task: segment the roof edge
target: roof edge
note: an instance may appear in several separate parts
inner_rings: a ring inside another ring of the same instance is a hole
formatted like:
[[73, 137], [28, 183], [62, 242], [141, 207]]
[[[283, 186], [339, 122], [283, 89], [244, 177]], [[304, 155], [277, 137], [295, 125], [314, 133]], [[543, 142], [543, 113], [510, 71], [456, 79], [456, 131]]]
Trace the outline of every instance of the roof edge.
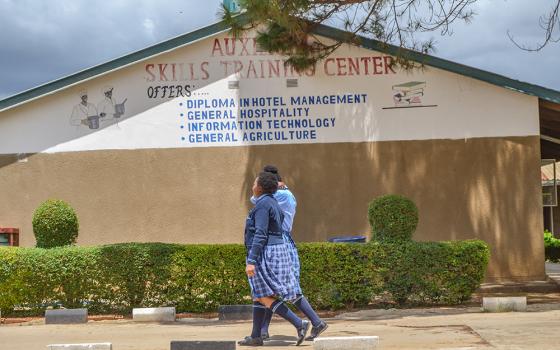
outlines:
[[[109, 61], [52, 81], [32, 88], [8, 97], [0, 101], [0, 112], [10, 109], [22, 104], [49, 94], [51, 94], [74, 85], [127, 66], [149, 58], [198, 41], [227, 30], [230, 28], [223, 20], [175, 37], [137, 51], [130, 53]], [[244, 15], [239, 15], [242, 21], [246, 19]]]
[[[560, 104], [560, 91], [520, 81], [487, 71], [440, 58], [415, 51], [384, 43], [359, 35], [357, 45], [369, 49], [393, 55], [401, 54], [416, 62], [479, 80], [508, 89], [530, 95], [535, 96], [547, 101]], [[351, 38], [348, 32], [340, 29], [320, 24], [314, 29], [315, 34], [339, 41], [350, 42]]]

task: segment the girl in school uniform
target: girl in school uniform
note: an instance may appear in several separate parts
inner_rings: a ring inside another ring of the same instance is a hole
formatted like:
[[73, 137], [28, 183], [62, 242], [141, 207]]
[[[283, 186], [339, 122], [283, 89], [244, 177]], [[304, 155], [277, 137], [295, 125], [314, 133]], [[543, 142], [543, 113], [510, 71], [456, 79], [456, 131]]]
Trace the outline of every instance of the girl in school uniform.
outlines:
[[[282, 180], [277, 167], [273, 165], [268, 165], [263, 168], [263, 172], [269, 172], [276, 175], [278, 182], [278, 189], [274, 196], [283, 212], [284, 216], [282, 224], [283, 238], [288, 250], [296, 278], [296, 291], [297, 295], [293, 303], [311, 322], [313, 327], [310, 336], [304, 340], [313, 340], [326, 330], [328, 326], [317, 314], [303, 294], [300, 285], [300, 263], [297, 248], [291, 234], [292, 230], [293, 222], [295, 216], [297, 204], [296, 198]], [[269, 339], [269, 327], [273, 314], [267, 309], [261, 330], [261, 334], [264, 340]], [[252, 202], [256, 199], [252, 196], [251, 200]]]
[[267, 308], [293, 324], [297, 331], [297, 346], [302, 343], [310, 326], [309, 321], [301, 319], [284, 304], [283, 300], [294, 301], [298, 294], [296, 278], [289, 253], [283, 239], [282, 223], [285, 216], [273, 196], [277, 190], [278, 184], [277, 178], [273, 173], [261, 172], [255, 180], [252, 190], [256, 200], [255, 207], [250, 211], [246, 221], [245, 234], [245, 245], [247, 249], [246, 270], [253, 299], [253, 328], [250, 336], [237, 343], [242, 346], [263, 346], [261, 329]]

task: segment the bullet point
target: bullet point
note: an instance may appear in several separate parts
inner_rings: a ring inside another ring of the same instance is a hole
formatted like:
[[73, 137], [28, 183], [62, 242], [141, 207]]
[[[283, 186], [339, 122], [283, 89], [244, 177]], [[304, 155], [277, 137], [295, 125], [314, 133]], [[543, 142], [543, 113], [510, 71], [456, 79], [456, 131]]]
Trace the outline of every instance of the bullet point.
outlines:
[[182, 137], [181, 140], [184, 141], [185, 139], [185, 137]]
[[184, 104], [180, 103], [179, 102], [179, 106], [182, 106]]
[[182, 130], [184, 127], [183, 125], [180, 126]]
[[182, 117], [185, 115], [182, 113], [179, 115]]

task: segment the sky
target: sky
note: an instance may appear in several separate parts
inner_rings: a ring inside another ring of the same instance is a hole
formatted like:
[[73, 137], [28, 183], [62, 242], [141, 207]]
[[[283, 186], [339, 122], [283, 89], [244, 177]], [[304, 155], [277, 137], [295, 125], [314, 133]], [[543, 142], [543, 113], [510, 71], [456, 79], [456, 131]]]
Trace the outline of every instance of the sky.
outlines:
[[[220, 0], [54, 0], [0, 0], [0, 99], [102, 63], [215, 22], [219, 20], [218, 11]], [[516, 47], [507, 37], [508, 30], [523, 44], [536, 45], [543, 39], [544, 33], [539, 26], [539, 17], [552, 8], [556, 0], [479, 0], [472, 8], [476, 14], [471, 24], [457, 23], [453, 26], [453, 35], [442, 36], [437, 32], [429, 33], [436, 40], [436, 49], [433, 55], [523, 81], [554, 89], [560, 91], [560, 43], [552, 43], [539, 52], [525, 52]]]

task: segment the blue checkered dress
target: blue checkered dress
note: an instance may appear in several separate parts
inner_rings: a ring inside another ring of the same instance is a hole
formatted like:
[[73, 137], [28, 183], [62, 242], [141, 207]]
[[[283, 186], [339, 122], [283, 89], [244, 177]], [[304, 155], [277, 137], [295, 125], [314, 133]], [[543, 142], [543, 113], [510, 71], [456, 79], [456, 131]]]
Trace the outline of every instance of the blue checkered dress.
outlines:
[[296, 288], [296, 294], [303, 294], [301, 289], [300, 282], [300, 263], [298, 251], [296, 246], [289, 232], [283, 232], [283, 238], [285, 243], [290, 257], [292, 268], [294, 272], [296, 283], [295, 290]]
[[253, 298], [260, 298], [270, 296], [275, 296], [290, 301], [295, 300], [299, 290], [299, 283], [295, 275], [289, 250], [287, 244], [278, 244], [274, 245], [266, 245], [260, 260], [256, 266], [256, 274], [252, 277], [248, 278]]

